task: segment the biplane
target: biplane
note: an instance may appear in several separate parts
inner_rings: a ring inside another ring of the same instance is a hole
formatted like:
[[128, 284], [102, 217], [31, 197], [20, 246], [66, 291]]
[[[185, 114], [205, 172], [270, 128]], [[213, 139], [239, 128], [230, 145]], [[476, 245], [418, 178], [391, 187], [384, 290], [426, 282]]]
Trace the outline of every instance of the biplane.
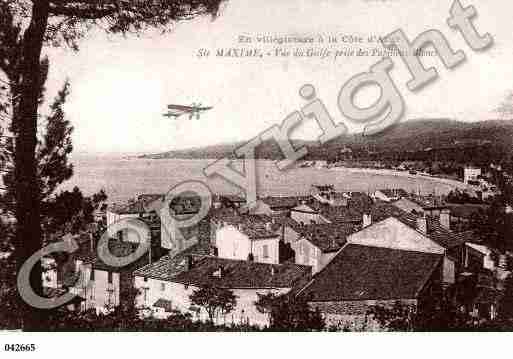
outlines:
[[196, 104], [194, 103], [190, 106], [188, 106], [171, 104], [167, 106], [168, 112], [163, 114], [164, 117], [171, 118], [178, 118], [184, 115], [188, 115], [190, 120], [194, 117], [199, 120], [200, 114], [213, 108], [214, 107], [205, 107], [200, 104]]

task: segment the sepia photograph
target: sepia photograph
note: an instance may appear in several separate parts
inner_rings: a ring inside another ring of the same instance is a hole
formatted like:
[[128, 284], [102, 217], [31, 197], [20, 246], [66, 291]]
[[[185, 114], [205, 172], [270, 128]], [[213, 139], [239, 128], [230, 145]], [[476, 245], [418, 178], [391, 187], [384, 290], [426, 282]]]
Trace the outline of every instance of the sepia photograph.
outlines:
[[[362, 346], [389, 338], [425, 345], [426, 334], [450, 336], [513, 331], [513, 54], [513, 5], [505, 1], [465, 0], [39, 0], [0, 0], [0, 353], [24, 352], [64, 354], [62, 337], [72, 348], [94, 332], [99, 342], [82, 353], [115, 354], [110, 337], [131, 357], [129, 347], [144, 337], [156, 344], [173, 339], [182, 357], [204, 337], [204, 355], [220, 355], [223, 347], [206, 345], [218, 332], [245, 333], [229, 357], [265, 342], [288, 348], [281, 339], [323, 344], [366, 340]], [[43, 339], [48, 334], [61, 340], [58, 347]], [[140, 355], [158, 354], [155, 348]]]

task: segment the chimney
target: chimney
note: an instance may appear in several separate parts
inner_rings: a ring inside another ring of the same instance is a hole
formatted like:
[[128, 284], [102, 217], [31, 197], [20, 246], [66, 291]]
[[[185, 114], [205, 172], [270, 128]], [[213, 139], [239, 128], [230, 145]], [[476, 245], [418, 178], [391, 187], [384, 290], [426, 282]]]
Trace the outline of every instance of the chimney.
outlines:
[[417, 223], [416, 223], [418, 231], [424, 234], [427, 234], [427, 218], [424, 216], [417, 218]]
[[213, 256], [218, 256], [218, 250], [216, 246], [211, 246], [210, 249], [210, 255]]
[[442, 209], [440, 213], [439, 221], [441, 226], [446, 229], [450, 230], [450, 210], [446, 209]]
[[71, 245], [73, 241], [73, 237], [70, 233], [66, 233], [62, 238], [62, 241], [68, 245]]
[[91, 254], [92, 253], [94, 253], [95, 249], [94, 237], [92, 233], [89, 233], [90, 247]]
[[218, 278], [222, 278], [223, 274], [223, 267], [221, 266], [219, 266], [217, 270], [212, 273], [213, 276]]
[[188, 255], [186, 258], [186, 265], [185, 271], [187, 271], [191, 270], [194, 264], [194, 261], [192, 255]]
[[364, 213], [363, 216], [363, 228], [370, 226], [372, 223], [372, 218], [371, 214], [368, 214]]

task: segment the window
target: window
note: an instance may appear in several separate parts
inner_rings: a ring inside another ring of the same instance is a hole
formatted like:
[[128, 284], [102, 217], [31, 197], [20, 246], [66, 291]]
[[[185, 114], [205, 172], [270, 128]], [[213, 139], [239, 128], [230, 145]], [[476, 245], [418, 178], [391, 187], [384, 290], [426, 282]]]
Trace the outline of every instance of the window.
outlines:
[[148, 288], [143, 288], [143, 300], [146, 305], [148, 297], [147, 294]]
[[165, 291], [166, 290], [166, 286], [165, 283], [161, 283], [160, 289], [162, 290], [160, 291]]
[[95, 272], [94, 268], [91, 268], [90, 276], [90, 280], [93, 281], [95, 280]]
[[269, 258], [269, 250], [268, 245], [263, 245], [263, 258]]
[[111, 284], [113, 283], [113, 272], [110, 272], [109, 270], [108, 275], [108, 283]]

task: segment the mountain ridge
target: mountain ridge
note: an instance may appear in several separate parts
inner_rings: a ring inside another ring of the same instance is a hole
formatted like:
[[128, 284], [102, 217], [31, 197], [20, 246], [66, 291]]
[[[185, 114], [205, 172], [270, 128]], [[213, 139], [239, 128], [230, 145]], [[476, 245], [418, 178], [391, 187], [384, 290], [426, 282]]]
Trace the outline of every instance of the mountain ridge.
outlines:
[[[414, 119], [402, 122], [376, 136], [364, 136], [360, 133], [343, 135], [324, 145], [320, 145], [317, 141], [292, 139], [293, 147], [307, 146], [309, 151], [305, 159], [324, 159], [346, 147], [369, 148], [376, 152], [391, 151], [420, 151], [429, 148], [444, 148], [457, 145], [490, 143], [495, 146], [501, 146], [506, 150], [513, 145], [513, 120], [490, 120], [475, 122], [464, 122], [451, 119], [438, 118], [434, 119]], [[242, 141], [199, 147], [142, 155], [138, 158], [155, 159], [215, 159], [227, 157], [235, 159], [234, 150], [246, 143]], [[256, 148], [256, 157], [263, 159], [282, 159], [283, 156], [276, 141], [268, 140]]]

